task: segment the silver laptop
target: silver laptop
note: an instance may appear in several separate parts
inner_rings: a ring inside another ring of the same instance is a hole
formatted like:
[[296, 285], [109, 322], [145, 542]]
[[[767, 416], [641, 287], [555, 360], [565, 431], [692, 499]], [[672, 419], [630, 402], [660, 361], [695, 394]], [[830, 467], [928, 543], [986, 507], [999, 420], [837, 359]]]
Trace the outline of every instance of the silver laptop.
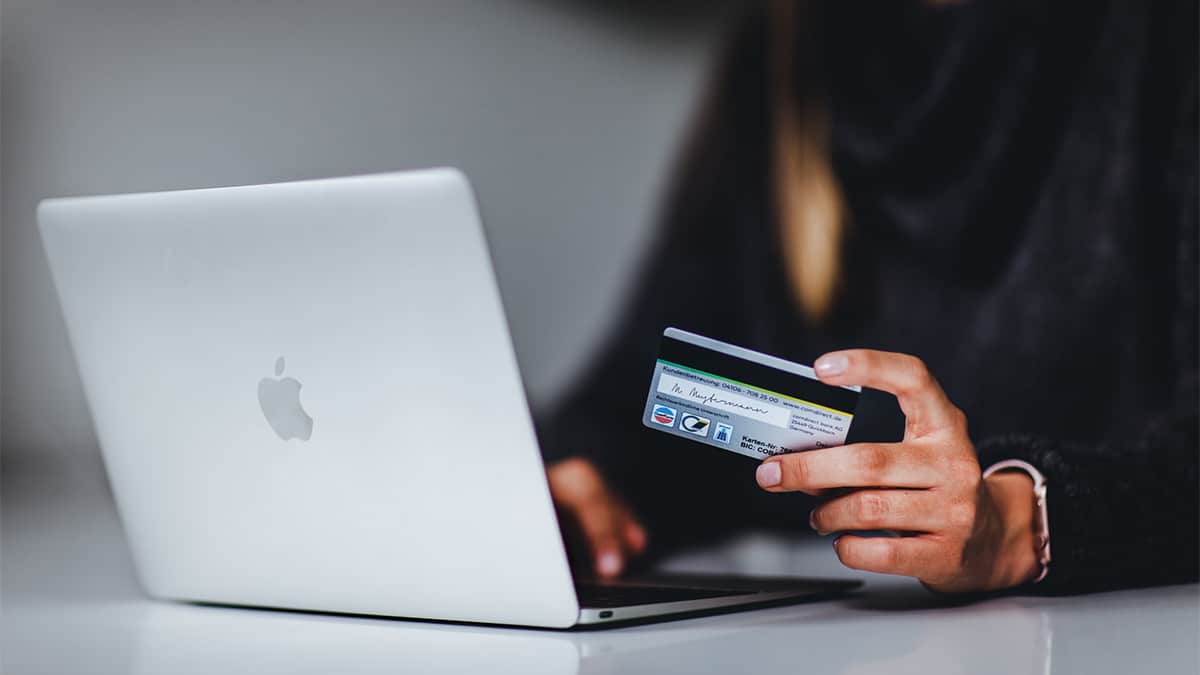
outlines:
[[386, 616], [565, 628], [794, 600], [846, 590], [854, 582], [694, 578], [578, 584], [569, 567], [475, 201], [465, 176], [453, 169], [435, 170], [232, 188], [46, 200], [38, 209], [41, 231], [108, 472], [141, 582], [149, 595], [163, 599]]

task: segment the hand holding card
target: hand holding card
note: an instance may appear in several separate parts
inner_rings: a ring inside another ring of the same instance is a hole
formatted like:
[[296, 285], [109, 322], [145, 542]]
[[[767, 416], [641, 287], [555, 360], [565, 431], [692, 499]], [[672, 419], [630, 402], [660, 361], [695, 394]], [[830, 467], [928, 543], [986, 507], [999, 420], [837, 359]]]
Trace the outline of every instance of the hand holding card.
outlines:
[[[834, 496], [812, 511], [809, 523], [821, 534], [842, 533], [833, 541], [836, 554], [846, 566], [867, 571], [914, 576], [934, 590], [950, 592], [985, 591], [1013, 587], [1033, 580], [1040, 567], [1035, 550], [1033, 483], [1026, 474], [998, 473], [984, 479], [969, 435], [966, 414], [953, 404], [921, 360], [911, 355], [868, 350], [848, 350], [824, 355], [815, 363], [822, 380], [833, 385], [859, 384], [894, 393], [907, 419], [902, 441], [889, 443], [864, 442], [769, 458], [755, 471], [758, 484], [770, 492], [800, 491], [816, 495], [835, 488]], [[905, 536], [886, 538], [861, 536], [857, 531], [892, 530]]]

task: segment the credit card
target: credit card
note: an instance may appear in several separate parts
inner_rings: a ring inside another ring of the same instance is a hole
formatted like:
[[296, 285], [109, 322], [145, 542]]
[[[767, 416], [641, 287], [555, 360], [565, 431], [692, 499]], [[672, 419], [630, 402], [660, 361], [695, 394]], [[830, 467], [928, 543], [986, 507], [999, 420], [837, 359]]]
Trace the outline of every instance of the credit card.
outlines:
[[642, 418], [646, 427], [758, 459], [773, 455], [845, 444], [861, 394], [861, 387], [835, 386], [822, 383], [810, 367], [674, 328], [665, 329]]

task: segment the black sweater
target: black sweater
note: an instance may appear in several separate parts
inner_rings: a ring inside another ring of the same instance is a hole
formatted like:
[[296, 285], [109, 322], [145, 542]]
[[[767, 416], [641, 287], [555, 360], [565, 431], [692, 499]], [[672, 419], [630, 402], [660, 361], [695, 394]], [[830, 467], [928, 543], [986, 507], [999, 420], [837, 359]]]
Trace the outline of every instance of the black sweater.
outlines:
[[1034, 590], [1070, 591], [1195, 580], [1198, 572], [1198, 546], [1197, 184], [1197, 48], [1195, 3], [1125, 2], [1064, 3], [976, 2], [947, 7], [845, 0], [827, 6], [805, 73], [821, 72], [831, 109], [833, 162], [853, 216], [845, 244], [845, 271], [832, 318], [815, 324], [798, 312], [785, 278], [768, 177], [770, 129], [765, 15], [755, 10], [734, 36], [668, 202], [664, 224], [627, 308], [597, 360], [540, 428], [549, 460], [577, 454], [592, 457], [645, 520], [659, 549], [750, 526], [806, 531], [809, 497], [765, 494], [754, 485], [754, 461], [642, 428], [640, 418], [662, 329], [668, 324], [808, 364], [828, 349], [865, 347], [912, 353], [925, 360], [953, 402], [966, 412], [982, 466], [1008, 457], [1029, 460], [1048, 477], [1053, 562], [1048, 578]]

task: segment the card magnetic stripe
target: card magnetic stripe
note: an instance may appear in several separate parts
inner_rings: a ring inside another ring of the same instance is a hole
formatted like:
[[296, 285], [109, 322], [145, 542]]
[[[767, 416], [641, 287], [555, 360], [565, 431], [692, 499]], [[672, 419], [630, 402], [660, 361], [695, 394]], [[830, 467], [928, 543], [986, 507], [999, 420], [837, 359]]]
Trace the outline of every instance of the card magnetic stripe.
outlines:
[[857, 405], [860, 393], [852, 390], [825, 384], [819, 381], [733, 356], [717, 352], [669, 337], [664, 336], [660, 344], [658, 359], [692, 369], [706, 372], [720, 378], [737, 381], [758, 388], [778, 393], [852, 415]]

